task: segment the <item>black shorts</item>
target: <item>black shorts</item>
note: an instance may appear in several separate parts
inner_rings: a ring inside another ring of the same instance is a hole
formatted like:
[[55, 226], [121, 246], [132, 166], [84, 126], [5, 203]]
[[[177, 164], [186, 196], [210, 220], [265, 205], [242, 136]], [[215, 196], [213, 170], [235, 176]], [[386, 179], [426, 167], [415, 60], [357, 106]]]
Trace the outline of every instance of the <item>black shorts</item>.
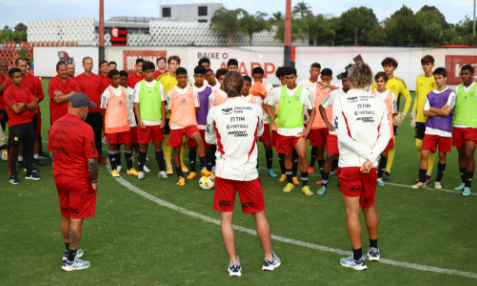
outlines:
[[166, 118], [166, 124], [164, 130], [164, 135], [169, 135], [170, 133], [170, 128], [169, 123], [170, 119], [168, 118]]
[[393, 126], [393, 131], [394, 135], [398, 135], [399, 131], [399, 126]]
[[426, 128], [425, 123], [420, 122], [416, 122], [415, 133], [415, 138], [423, 140]]

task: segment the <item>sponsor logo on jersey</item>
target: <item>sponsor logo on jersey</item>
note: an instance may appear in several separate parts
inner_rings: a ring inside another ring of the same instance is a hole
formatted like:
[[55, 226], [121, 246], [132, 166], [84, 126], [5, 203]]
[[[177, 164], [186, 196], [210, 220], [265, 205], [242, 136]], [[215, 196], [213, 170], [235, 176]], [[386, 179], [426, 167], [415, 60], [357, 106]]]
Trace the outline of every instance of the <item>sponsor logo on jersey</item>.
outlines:
[[355, 119], [357, 120], [355, 121], [361, 121], [363, 123], [374, 123], [375, 121], [373, 117], [360, 117]]
[[187, 102], [185, 98], [183, 98], [180, 102], [179, 106], [180, 105], [187, 105]]
[[348, 102], [349, 102], [353, 103], [358, 101], [358, 97], [349, 97], [347, 98]]
[[232, 114], [233, 110], [233, 108], [226, 108], [222, 109], [222, 113], [225, 115], [229, 115]]

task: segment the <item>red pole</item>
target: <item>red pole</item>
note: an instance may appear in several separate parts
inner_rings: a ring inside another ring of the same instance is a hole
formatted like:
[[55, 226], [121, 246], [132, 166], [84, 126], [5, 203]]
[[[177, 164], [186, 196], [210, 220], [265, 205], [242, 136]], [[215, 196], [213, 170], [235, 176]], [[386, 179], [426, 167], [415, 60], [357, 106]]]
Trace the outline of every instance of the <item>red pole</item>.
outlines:
[[104, 47], [104, 0], [100, 0], [99, 19], [99, 47]]
[[292, 43], [291, 30], [292, 32], [292, 18], [291, 9], [292, 5], [291, 0], [287, 0], [286, 3], [286, 7], [285, 24], [284, 43], [285, 47], [291, 47]]

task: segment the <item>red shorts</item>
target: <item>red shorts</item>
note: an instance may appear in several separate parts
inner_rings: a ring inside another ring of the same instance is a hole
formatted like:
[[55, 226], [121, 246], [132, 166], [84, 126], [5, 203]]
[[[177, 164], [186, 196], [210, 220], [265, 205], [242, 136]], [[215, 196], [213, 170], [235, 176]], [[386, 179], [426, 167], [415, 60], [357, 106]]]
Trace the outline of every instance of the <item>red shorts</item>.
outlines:
[[273, 130], [272, 129], [271, 140], [271, 145], [274, 149], [275, 148], [277, 147], [277, 135], [278, 135], [277, 131]]
[[329, 154], [337, 154], [339, 155], [338, 143], [337, 136], [333, 134], [329, 134], [328, 138], [327, 136], [326, 149], [326, 153]]
[[38, 114], [37, 126], [35, 127], [37, 127], [35, 132], [37, 132], [34, 134], [39, 135], [41, 134], [41, 129], [42, 119], [40, 115]]
[[[306, 138], [306, 140], [309, 140], [311, 135], [311, 131], [310, 131]], [[309, 124], [304, 123], [304, 129], [306, 129], [308, 125]]]
[[61, 216], [67, 218], [80, 219], [88, 217], [94, 217], [95, 213], [96, 195], [97, 192], [93, 190], [91, 179], [90, 177], [82, 178], [78, 178], [62, 175], [54, 177], [60, 202], [61, 212]]
[[434, 135], [426, 134], [425, 133], [423, 141], [422, 150], [429, 150], [434, 153], [436, 152], [437, 148], [438, 145], [439, 147], [439, 152], [451, 152], [452, 148], [452, 141], [451, 137], [442, 137], [438, 135]]
[[270, 124], [264, 124], [264, 131], [262, 135], [262, 136], [259, 137], [259, 142], [268, 141], [270, 141], [271, 137], [270, 136]]
[[319, 147], [320, 146], [325, 146], [326, 144], [327, 138], [329, 134], [329, 130], [326, 128], [322, 128], [318, 129], [312, 129], [310, 133], [309, 132], [310, 145], [313, 146]]
[[337, 173], [339, 178], [340, 188], [341, 193], [346, 196], [351, 197], [360, 197], [360, 207], [369, 207], [375, 204], [375, 197], [377, 182], [377, 175], [376, 168], [371, 169], [371, 171], [367, 174], [362, 174], [360, 171], [360, 167], [346, 167], [342, 168], [338, 168]]
[[464, 128], [454, 127], [453, 130], [453, 146], [458, 147], [464, 147], [465, 140], [466, 141], [473, 141], [477, 146], [477, 128]]
[[131, 143], [133, 144], [137, 144], [139, 143], [138, 138], [138, 127], [132, 127], [130, 128], [131, 138]]
[[278, 134], [277, 135], [277, 144], [276, 142], [277, 148], [277, 152], [283, 154], [287, 154], [292, 152], [294, 148], [298, 141], [301, 137], [289, 136], [285, 136]]
[[131, 135], [131, 131], [124, 131], [126, 132], [112, 133], [105, 133], [106, 138], [106, 142], [110, 143], [111, 144], [124, 144], [131, 143], [132, 141]]
[[384, 151], [394, 150], [394, 138], [391, 138], [387, 146]]
[[137, 128], [138, 134], [138, 142], [142, 144], [149, 144], [151, 141], [160, 142], [164, 141], [164, 136], [163, 129], [160, 128], [160, 125], [156, 125], [154, 126], [145, 126], [145, 129]]
[[[205, 141], [205, 130], [199, 130], [203, 142], [206, 147], [213, 146], [209, 144]], [[198, 146], [193, 140], [189, 139], [187, 142], [187, 147], [190, 148], [197, 148]]]
[[172, 147], [181, 147], [182, 145], [183, 139], [183, 135], [186, 135], [188, 141], [190, 140], [190, 136], [195, 133], [199, 131], [196, 125], [191, 125], [184, 128], [178, 129], [171, 129], [170, 132], [169, 136], [168, 145]]
[[215, 186], [214, 202], [213, 207], [216, 210], [222, 212], [232, 212], [234, 208], [235, 197], [237, 190], [240, 197], [243, 213], [254, 213], [266, 210], [265, 209], [265, 204], [262, 186], [262, 181], [258, 178], [251, 181], [237, 181], [216, 177]]

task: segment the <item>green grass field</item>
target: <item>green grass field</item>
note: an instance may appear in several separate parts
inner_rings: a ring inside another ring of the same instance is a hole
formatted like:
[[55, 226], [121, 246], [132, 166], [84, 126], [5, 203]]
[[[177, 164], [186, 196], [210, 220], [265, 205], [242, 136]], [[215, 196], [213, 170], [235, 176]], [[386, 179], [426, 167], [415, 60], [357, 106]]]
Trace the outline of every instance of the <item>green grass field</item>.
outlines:
[[[367, 262], [368, 270], [363, 273], [339, 266], [340, 255], [336, 250], [351, 251], [345, 224], [345, 216], [336, 177], [332, 177], [328, 193], [324, 196], [304, 197], [298, 188], [288, 195], [282, 192], [283, 184], [261, 172], [266, 200], [266, 210], [273, 234], [293, 241], [273, 240], [273, 248], [282, 261], [282, 266], [272, 272], [262, 272], [261, 267], [263, 255], [257, 236], [236, 230], [236, 247], [244, 269], [243, 276], [235, 279], [228, 276], [226, 269], [228, 258], [222, 243], [219, 226], [196, 216], [190, 216], [191, 212], [213, 219], [219, 219], [219, 213], [212, 209], [213, 192], [199, 189], [197, 179], [180, 188], [175, 185], [177, 178], [174, 174], [167, 182], [157, 178], [158, 167], [152, 156], [148, 166], [153, 170], [143, 182], [124, 174], [119, 181], [110, 176], [106, 167], [101, 166], [95, 218], [86, 220], [80, 246], [85, 252], [83, 259], [91, 261], [92, 266], [86, 270], [68, 273], [61, 270], [64, 247], [60, 226], [59, 202], [52, 174], [51, 160], [44, 160], [46, 166], [40, 168], [41, 181], [25, 181], [23, 170], [18, 174], [22, 184], [15, 186], [8, 183], [8, 163], [0, 162], [1, 197], [0, 202], [0, 285], [318, 285], [473, 285], [477, 284], [476, 196], [465, 198], [460, 193], [430, 190], [413, 191], [409, 187], [417, 177], [419, 164], [412, 130], [407, 119], [396, 139], [396, 155], [390, 183], [377, 191], [376, 206], [380, 221], [379, 245], [383, 262]], [[451, 190], [460, 183], [457, 161], [457, 153], [455, 149], [448, 156], [447, 171], [442, 182], [444, 189]], [[251, 216], [242, 214], [237, 196], [234, 225], [254, 230], [254, 222]], [[48, 104], [47, 99], [41, 103], [43, 118], [43, 140], [47, 140], [49, 123]], [[174, 205], [169, 208], [138, 194], [140, 190], [149, 195]], [[363, 252], [368, 250], [367, 231], [363, 229]], [[259, 143], [260, 165], [266, 166], [263, 148]], [[314, 184], [320, 176], [313, 174], [310, 181], [313, 191], [319, 190]], [[273, 168], [279, 169], [276, 154]], [[315, 245], [331, 248], [331, 252]], [[405, 262], [409, 267], [398, 266]], [[48, 144], [43, 143], [45, 152]]]

